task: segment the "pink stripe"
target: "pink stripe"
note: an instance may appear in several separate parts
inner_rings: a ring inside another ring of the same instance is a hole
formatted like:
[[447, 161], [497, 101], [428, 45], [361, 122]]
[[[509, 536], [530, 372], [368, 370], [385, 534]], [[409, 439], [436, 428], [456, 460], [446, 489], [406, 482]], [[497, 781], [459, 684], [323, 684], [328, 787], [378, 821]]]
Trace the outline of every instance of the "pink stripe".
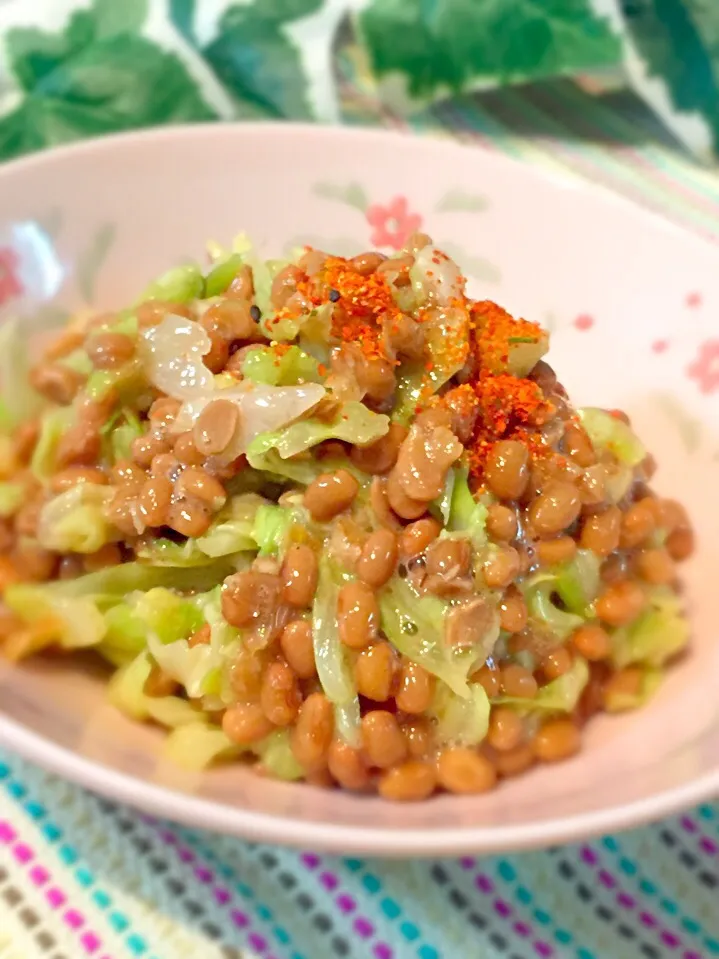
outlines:
[[[28, 844], [20, 840], [14, 828], [7, 821], [0, 821], [0, 841], [10, 845], [10, 851], [17, 862], [21, 865], [27, 867], [27, 876], [34, 886], [39, 887], [53, 880], [49, 869], [39, 864], [28, 865], [36, 860], [37, 854]], [[102, 944], [102, 940], [95, 931], [86, 928], [86, 917], [78, 910], [72, 907], [66, 909], [62, 916], [63, 923], [73, 932], [84, 931], [78, 938], [85, 954], [95, 952]], [[68, 894], [56, 886], [52, 885], [45, 891], [45, 897], [51, 909], [56, 910], [68, 904]], [[113, 959], [108, 954], [104, 959]]]
[[[340, 877], [335, 873], [328, 870], [318, 871], [323, 864], [321, 858], [313, 853], [304, 853], [299, 856], [299, 861], [315, 878], [324, 889], [339, 893], [331, 899], [340, 912], [346, 915], [353, 912], [357, 909], [357, 901], [349, 893], [340, 891]], [[373, 939], [376, 934], [376, 929], [370, 920], [365, 916], [357, 915], [352, 924], [352, 928], [358, 937], [363, 940]], [[373, 955], [379, 959], [392, 959], [395, 954], [393, 949], [386, 943], [380, 940], [375, 942], [373, 949]]]
[[646, 929], [653, 929], [663, 943], [670, 948], [678, 948], [681, 944], [681, 938], [668, 927], [662, 926], [659, 917], [643, 909], [637, 916], [636, 911], [638, 903], [636, 899], [622, 887], [616, 876], [611, 876], [604, 869], [599, 868], [600, 858], [595, 850], [588, 846], [582, 846], [581, 851], [581, 858], [585, 864], [598, 870], [600, 875], [607, 875], [611, 881], [611, 885], [616, 891], [614, 898], [617, 904], [627, 912], [635, 913], [635, 917], [638, 923]]
[[215, 876], [209, 863], [202, 861], [197, 853], [182, 844], [179, 836], [165, 825], [145, 820], [147, 824], [165, 845], [174, 852], [178, 859], [186, 868], [187, 877], [191, 877], [197, 885], [200, 895], [206, 895], [208, 889], [218, 906], [226, 910], [227, 918], [234, 930], [241, 929], [245, 930], [248, 944], [256, 953], [265, 955], [265, 959], [273, 959], [267, 952], [268, 944], [262, 934], [252, 929], [250, 917], [243, 911], [232, 905], [234, 893], [224, 885], [215, 884]]
[[[514, 914], [514, 909], [506, 901], [494, 896], [495, 890], [495, 884], [491, 877], [485, 873], [477, 872], [474, 876], [474, 884], [479, 891], [492, 899], [492, 905], [495, 914], [512, 927], [519, 922], [520, 926], [525, 930], [523, 936], [533, 937], [534, 933], [531, 926], [524, 920], [520, 920]], [[535, 952], [542, 957], [552, 957], [555, 953], [553, 947], [545, 941], [537, 938], [532, 943]]]

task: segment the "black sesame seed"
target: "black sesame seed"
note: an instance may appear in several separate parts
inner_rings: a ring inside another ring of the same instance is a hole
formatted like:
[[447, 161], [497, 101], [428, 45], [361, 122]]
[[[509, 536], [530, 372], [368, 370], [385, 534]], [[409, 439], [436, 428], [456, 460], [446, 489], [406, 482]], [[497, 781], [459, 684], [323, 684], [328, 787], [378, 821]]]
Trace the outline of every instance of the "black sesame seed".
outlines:
[[337, 302], [340, 298], [341, 295], [339, 291], [335, 289], [331, 289], [328, 294], [330, 302]]
[[251, 318], [255, 321], [259, 321], [261, 317], [261, 312], [260, 308], [256, 305], [252, 305], [250, 308], [250, 314]]

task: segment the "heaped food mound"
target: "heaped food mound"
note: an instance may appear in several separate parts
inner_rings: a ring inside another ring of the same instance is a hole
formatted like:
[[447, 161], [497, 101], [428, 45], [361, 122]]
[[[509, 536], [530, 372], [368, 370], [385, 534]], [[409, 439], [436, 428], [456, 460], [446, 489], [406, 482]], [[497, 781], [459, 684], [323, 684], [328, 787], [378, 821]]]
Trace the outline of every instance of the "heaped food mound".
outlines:
[[178, 763], [198, 769], [214, 761], [253, 763], [263, 774], [412, 801], [436, 792], [479, 793], [534, 764], [567, 758], [580, 748], [582, 726], [594, 712], [631, 709], [645, 702], [688, 639], [674, 569], [692, 550], [692, 534], [683, 508], [650, 492], [653, 463], [621, 412], [574, 408], [546, 361], [548, 334], [491, 302], [468, 299], [461, 270], [425, 236], [415, 234], [406, 250], [390, 259], [373, 251], [348, 259], [305, 248], [293, 262], [261, 261], [243, 239], [229, 252], [218, 250], [207, 276], [193, 265], [172, 270], [147, 290], [136, 306], [73, 324], [28, 368], [21, 329], [3, 327], [0, 492], [3, 603], [0, 639], [6, 657], [92, 648], [111, 665], [110, 701], [133, 718], [168, 728], [167, 750]]

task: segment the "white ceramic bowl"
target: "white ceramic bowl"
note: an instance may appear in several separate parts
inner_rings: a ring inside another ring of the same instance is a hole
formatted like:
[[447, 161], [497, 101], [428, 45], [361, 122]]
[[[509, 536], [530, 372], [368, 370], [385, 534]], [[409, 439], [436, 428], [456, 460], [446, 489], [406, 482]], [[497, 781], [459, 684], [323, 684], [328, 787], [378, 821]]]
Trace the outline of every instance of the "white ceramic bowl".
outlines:
[[239, 767], [189, 776], [161, 760], [159, 732], [134, 725], [106, 704], [98, 677], [56, 659], [0, 668], [0, 743], [91, 789], [187, 823], [263, 840], [348, 852], [417, 855], [528, 847], [629, 826], [719, 793], [719, 328], [719, 250], [609, 195], [571, 181], [554, 180], [500, 156], [445, 143], [380, 133], [295, 126], [239, 125], [167, 129], [113, 137], [35, 156], [0, 168], [0, 299], [6, 312], [31, 311], [48, 300], [42, 323], [54, 322], [54, 310], [123, 306], [159, 271], [187, 257], [202, 257], [207, 238], [225, 241], [244, 229], [271, 254], [306, 241], [340, 253], [401, 244], [406, 234], [421, 226], [461, 261], [475, 290], [546, 326], [554, 333], [550, 359], [576, 402], [626, 408], [659, 461], [658, 488], [685, 501], [699, 532], [699, 553], [684, 569], [694, 634], [691, 654], [677, 666], [650, 705], [638, 713], [591, 722], [582, 754], [565, 764], [538, 769], [480, 798], [442, 797], [411, 806], [264, 780]]

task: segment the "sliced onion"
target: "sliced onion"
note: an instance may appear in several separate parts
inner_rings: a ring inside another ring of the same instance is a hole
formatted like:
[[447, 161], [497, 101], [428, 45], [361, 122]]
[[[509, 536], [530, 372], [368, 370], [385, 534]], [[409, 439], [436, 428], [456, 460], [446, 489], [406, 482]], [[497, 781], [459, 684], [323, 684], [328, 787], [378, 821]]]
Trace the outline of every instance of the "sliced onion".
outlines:
[[228, 400], [237, 405], [240, 412], [240, 426], [230, 446], [218, 458], [218, 462], [229, 462], [245, 451], [255, 437], [264, 433], [277, 431], [302, 416], [314, 407], [325, 396], [325, 388], [319, 384], [307, 384], [300, 386], [277, 387], [253, 384], [245, 381], [236, 387], [212, 390], [197, 395], [185, 401], [171, 426], [173, 432], [184, 432], [191, 429], [204, 408], [215, 399]]
[[151, 384], [172, 398], [183, 399], [196, 396], [212, 389], [214, 376], [201, 359], [211, 350], [211, 342], [206, 332], [198, 323], [181, 316], [170, 314], [163, 319], [160, 324], [147, 330], [139, 339], [138, 350], [145, 372]]
[[410, 271], [412, 286], [421, 301], [427, 300], [441, 306], [448, 305], [452, 299], [459, 297], [463, 291], [464, 281], [460, 270], [456, 263], [439, 250], [430, 245], [419, 251], [415, 258], [415, 262]]

